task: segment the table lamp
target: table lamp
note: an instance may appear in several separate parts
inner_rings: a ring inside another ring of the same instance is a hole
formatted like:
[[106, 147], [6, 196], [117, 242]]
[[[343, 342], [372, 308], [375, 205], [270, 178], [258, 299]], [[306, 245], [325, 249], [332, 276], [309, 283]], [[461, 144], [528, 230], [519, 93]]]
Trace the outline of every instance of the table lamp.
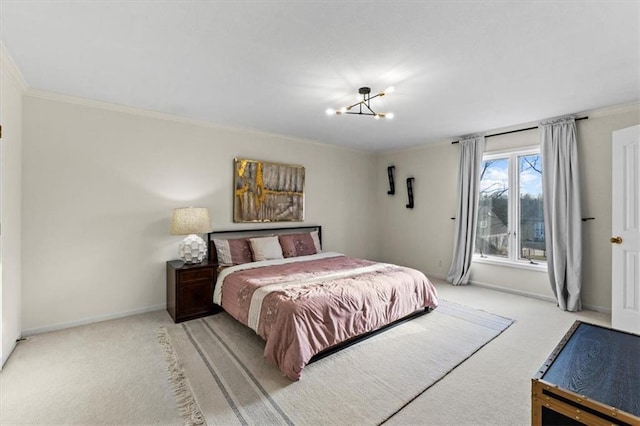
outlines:
[[185, 239], [180, 242], [178, 253], [181, 260], [188, 264], [195, 264], [200, 263], [206, 258], [207, 252], [207, 245], [205, 241], [196, 234], [202, 234], [211, 232], [212, 228], [208, 208], [184, 207], [186, 208], [174, 208], [171, 235], [188, 235]]

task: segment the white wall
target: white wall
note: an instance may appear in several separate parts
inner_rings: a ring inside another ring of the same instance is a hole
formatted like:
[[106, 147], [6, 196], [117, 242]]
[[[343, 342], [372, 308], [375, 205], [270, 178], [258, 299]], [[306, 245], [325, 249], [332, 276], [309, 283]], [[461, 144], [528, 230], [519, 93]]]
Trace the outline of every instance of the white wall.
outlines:
[[26, 86], [22, 77], [2, 44], [0, 42], [0, 123], [2, 127], [2, 138], [0, 140], [0, 221], [2, 234], [0, 238], [0, 298], [2, 346], [0, 354], [1, 362], [0, 366], [4, 365], [15, 345], [16, 340], [21, 334], [21, 244], [21, 200], [22, 130], [22, 93]]
[[31, 91], [24, 98], [23, 205], [23, 333], [28, 334], [130, 313], [165, 308], [165, 261], [175, 258], [180, 237], [168, 235], [173, 208], [187, 205], [209, 207], [215, 230], [261, 226], [257, 225], [234, 225], [232, 221], [233, 157], [301, 164], [306, 168], [306, 195], [305, 224], [322, 224], [324, 248], [364, 257], [375, 257], [377, 249], [370, 232], [374, 227], [375, 154], [367, 153], [241, 130], [220, 128], [129, 108], [121, 108]]
[[[450, 176], [457, 176], [457, 148], [446, 142], [433, 145], [402, 150], [380, 154], [378, 161], [378, 195], [380, 260], [391, 262], [416, 268], [436, 276], [446, 275], [449, 265], [453, 248], [454, 223], [450, 218], [454, 216], [457, 193], [456, 180]], [[396, 194], [387, 195], [388, 187], [387, 167], [395, 164], [395, 180]], [[414, 209], [405, 208], [408, 201], [406, 183], [407, 177], [413, 177]]]
[[611, 244], [609, 240], [612, 234], [612, 131], [640, 124], [640, 105], [636, 104], [634, 108], [622, 108], [598, 111], [589, 114], [590, 119], [578, 123], [578, 139], [581, 148], [579, 152], [582, 184], [581, 189], [583, 216], [597, 219], [583, 223], [583, 304], [611, 309]]
[[[23, 335], [165, 307], [165, 261], [176, 257], [175, 251], [180, 238], [168, 235], [171, 216], [174, 207], [190, 205], [209, 207], [215, 230], [256, 226], [232, 224], [232, 161], [235, 156], [304, 165], [306, 169], [306, 224], [322, 224], [325, 248], [356, 256], [373, 258], [415, 267], [435, 276], [445, 276], [451, 260], [456, 196], [458, 147], [445, 142], [378, 154], [366, 153], [254, 132], [216, 127], [155, 113], [28, 90], [23, 100], [22, 207], [22, 325]], [[597, 217], [595, 221], [585, 223], [584, 305], [609, 310], [611, 297], [609, 236], [611, 227], [611, 131], [639, 123], [638, 105], [624, 108], [591, 113], [591, 119], [578, 123], [583, 182], [584, 215]], [[477, 264], [472, 269], [471, 281], [540, 297], [552, 297], [545, 273]], [[536, 131], [489, 139], [488, 149], [529, 144], [537, 135]], [[386, 166], [396, 165], [396, 196], [387, 195]], [[406, 177], [414, 176], [415, 209], [406, 209]], [[19, 170], [21, 161], [14, 150], [10, 168]], [[19, 179], [13, 179], [13, 197], [20, 195]], [[20, 266], [11, 272], [20, 282]], [[13, 312], [19, 312], [20, 303], [11, 303]], [[10, 195], [2, 191], [3, 201]]]
[[[451, 219], [455, 214], [458, 153], [458, 146], [444, 143], [382, 153], [378, 160], [378, 208], [380, 212], [380, 259], [416, 267], [435, 277], [446, 276], [452, 257], [454, 225]], [[581, 165], [583, 217], [596, 217], [594, 221], [583, 222], [583, 303], [586, 307], [607, 311], [611, 308], [611, 249], [609, 241], [611, 230], [611, 132], [640, 123], [640, 107], [636, 105], [605, 109], [588, 113], [590, 119], [577, 122], [579, 150]], [[548, 299], [553, 297], [546, 273], [499, 266], [474, 263], [471, 272], [471, 282], [489, 285], [501, 289]], [[530, 145], [538, 142], [538, 131], [534, 130], [487, 139], [487, 151]], [[406, 201], [405, 178], [411, 175], [416, 177], [414, 190], [416, 207], [413, 211], [403, 208]], [[386, 195], [388, 183], [385, 170], [388, 165], [395, 165], [399, 192], [394, 196]], [[528, 123], [521, 127], [528, 127], [536, 123]]]

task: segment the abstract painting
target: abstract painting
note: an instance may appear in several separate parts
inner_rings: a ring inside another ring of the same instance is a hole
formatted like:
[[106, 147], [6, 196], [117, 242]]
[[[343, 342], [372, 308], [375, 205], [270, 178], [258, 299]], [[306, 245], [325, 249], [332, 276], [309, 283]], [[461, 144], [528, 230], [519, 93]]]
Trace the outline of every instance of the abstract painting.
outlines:
[[304, 221], [304, 194], [305, 170], [303, 166], [235, 158], [234, 163], [234, 199], [233, 210], [234, 222], [271, 222]]

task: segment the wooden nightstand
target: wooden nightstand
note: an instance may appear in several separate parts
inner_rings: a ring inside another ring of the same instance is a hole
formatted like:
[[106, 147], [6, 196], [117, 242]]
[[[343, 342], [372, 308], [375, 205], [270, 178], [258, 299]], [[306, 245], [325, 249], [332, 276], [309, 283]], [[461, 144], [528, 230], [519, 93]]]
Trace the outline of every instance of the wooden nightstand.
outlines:
[[199, 264], [188, 265], [180, 260], [167, 261], [167, 278], [166, 282], [167, 300], [167, 310], [176, 323], [220, 312], [221, 308], [213, 303], [213, 292], [215, 284], [216, 274], [215, 265], [206, 260]]

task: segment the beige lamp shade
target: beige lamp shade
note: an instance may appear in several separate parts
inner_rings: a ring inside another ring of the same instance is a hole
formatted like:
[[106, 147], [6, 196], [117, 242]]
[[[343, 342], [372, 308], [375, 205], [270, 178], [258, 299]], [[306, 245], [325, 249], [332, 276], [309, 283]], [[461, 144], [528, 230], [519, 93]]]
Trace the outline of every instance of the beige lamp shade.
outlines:
[[177, 208], [174, 210], [171, 231], [171, 235], [179, 235], [202, 234], [211, 232], [212, 230], [211, 222], [209, 212], [207, 208], [185, 207], [187, 208]]

